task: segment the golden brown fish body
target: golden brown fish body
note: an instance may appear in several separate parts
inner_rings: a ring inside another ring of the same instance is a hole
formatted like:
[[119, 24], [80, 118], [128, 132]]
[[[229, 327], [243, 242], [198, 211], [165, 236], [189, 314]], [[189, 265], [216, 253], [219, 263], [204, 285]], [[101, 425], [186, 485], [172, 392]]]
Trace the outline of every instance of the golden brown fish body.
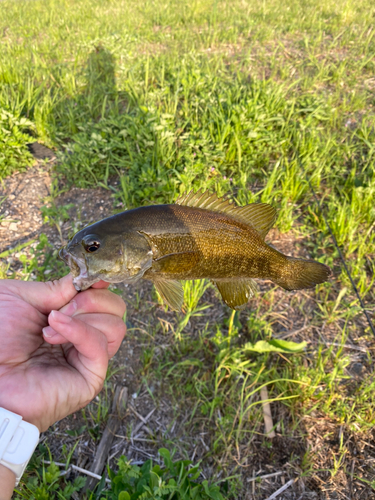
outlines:
[[308, 288], [326, 280], [330, 273], [329, 268], [320, 263], [287, 257], [265, 243], [264, 237], [275, 221], [275, 210], [267, 204], [255, 204], [239, 207], [208, 193], [191, 193], [176, 200], [176, 204], [142, 207], [121, 213], [87, 227], [77, 233], [60, 255], [71, 267], [75, 277], [74, 281], [77, 289], [84, 289], [100, 279], [112, 282], [133, 282], [142, 277], [153, 281], [157, 289], [166, 302], [176, 309], [180, 309], [183, 301], [182, 285], [178, 281], [206, 278], [211, 279], [217, 286], [225, 302], [232, 308], [239, 309], [245, 305], [255, 289], [253, 278], [270, 279], [286, 289]]
[[227, 215], [196, 208], [174, 205], [162, 205], [157, 207], [146, 207], [156, 209], [151, 212], [149, 220], [155, 223], [159, 231], [153, 232], [151, 226], [147, 232], [154, 258], [153, 266], [144, 274], [149, 278], [161, 276], [166, 279], [188, 280], [206, 278], [215, 279], [242, 278], [246, 277], [259, 278], [269, 277], [272, 254], [278, 253], [265, 243], [255, 229]]

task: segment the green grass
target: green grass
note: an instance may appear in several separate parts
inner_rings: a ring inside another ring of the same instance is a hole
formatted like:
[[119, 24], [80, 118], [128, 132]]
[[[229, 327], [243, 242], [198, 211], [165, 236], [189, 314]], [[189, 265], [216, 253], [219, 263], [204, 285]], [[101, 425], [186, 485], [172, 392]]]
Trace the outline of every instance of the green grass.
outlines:
[[[212, 188], [220, 194], [230, 192], [241, 204], [257, 200], [274, 203], [279, 209], [278, 227], [288, 231], [301, 213], [299, 230], [314, 240], [312, 255], [332, 264], [337, 255], [307, 184], [309, 178], [324, 199], [325, 210], [340, 245], [344, 250], [362, 294], [372, 299], [375, 239], [374, 112], [374, 83], [373, 79], [375, 43], [372, 27], [374, 8], [371, 2], [324, 2], [324, 7], [317, 7], [315, 2], [291, 2], [286, 10], [279, 1], [254, 3], [208, 1], [155, 3], [115, 2], [105, 6], [100, 2], [65, 2], [62, 10], [60, 2], [22, 2], [4, 1], [0, 20], [4, 33], [1, 43], [0, 65], [2, 129], [10, 138], [1, 160], [4, 174], [29, 163], [30, 157], [25, 148], [25, 135], [20, 131], [27, 125], [36, 138], [60, 150], [58, 172], [80, 187], [107, 185], [109, 175], [119, 175], [121, 188], [116, 194], [125, 207], [173, 200], [178, 194], [194, 187]], [[305, 175], [296, 159], [299, 154], [305, 169]]]
[[[102, 480], [98, 485], [95, 492], [88, 492], [88, 498], [99, 498], [103, 500], [168, 500], [172, 498], [176, 500], [192, 499], [197, 500], [225, 500], [220, 491], [220, 487], [216, 484], [211, 484], [206, 480], [200, 483], [196, 481], [200, 475], [199, 466], [192, 466], [192, 462], [188, 460], [174, 460], [169, 451], [162, 448], [158, 451], [163, 460], [164, 465], [153, 464], [152, 460], [148, 460], [140, 467], [131, 463], [124, 455], [118, 461], [118, 472], [109, 471], [111, 483], [110, 489], [105, 489], [106, 483]], [[72, 482], [66, 482], [64, 476], [67, 472], [71, 458], [71, 453], [67, 456], [66, 464], [58, 464], [64, 466], [65, 470], [61, 471], [57, 464], [48, 460], [48, 467], [42, 459], [43, 455], [47, 457], [49, 450], [41, 445], [40, 450], [41, 455], [36, 459], [32, 465], [37, 474], [27, 482], [26, 488], [33, 499], [46, 499], [54, 498], [55, 493], [59, 499], [69, 500], [79, 493], [83, 495], [86, 479], [79, 476]], [[19, 500], [25, 496], [16, 496], [16, 500]], [[228, 488], [224, 486], [221, 491]]]
[[26, 144], [32, 141], [31, 135], [27, 132], [30, 127], [33, 128], [33, 123], [24, 117], [18, 116], [4, 109], [0, 109], [0, 180], [14, 171], [24, 169], [33, 163], [33, 158], [27, 148]]
[[[25, 144], [37, 140], [59, 151], [54, 175], [55, 187], [43, 210], [43, 218], [60, 233], [69, 208], [57, 206], [57, 180], [84, 188], [104, 187], [113, 191], [117, 209], [172, 201], [181, 193], [193, 188], [211, 189], [242, 204], [261, 200], [278, 208], [277, 229], [291, 234], [313, 257], [335, 268], [335, 279], [307, 297], [302, 294], [286, 299], [292, 310], [319, 331], [319, 344], [309, 344], [307, 351], [293, 355], [273, 353], [255, 354], [245, 349], [246, 343], [270, 339], [281, 316], [287, 320], [275, 288], [255, 300], [255, 310], [231, 316], [226, 308], [222, 319], [200, 299], [206, 288], [205, 283], [185, 284], [187, 314], [168, 323], [156, 322], [142, 357], [144, 382], [155, 376], [166, 384], [168, 397], [175, 403], [177, 418], [182, 400], [192, 412], [186, 428], [194, 435], [197, 414], [212, 437], [215, 466], [224, 468], [261, 431], [262, 417], [259, 390], [265, 384], [274, 406], [288, 409], [288, 423], [279, 422], [281, 435], [295, 434], [301, 440], [300, 426], [304, 416], [319, 413], [353, 432], [368, 432], [374, 424], [372, 369], [361, 382], [350, 383], [347, 369], [351, 362], [350, 351], [341, 348], [350, 338], [371, 340], [369, 328], [360, 323], [360, 309], [308, 183], [312, 183], [360, 292], [369, 308], [375, 301], [375, 67], [374, 2], [369, 0], [325, 0], [319, 3], [307, 0], [250, 2], [246, 0], [144, 1], [4, 1], [0, 6], [0, 179], [33, 163]], [[42, 279], [65, 272], [44, 236], [21, 258], [24, 268], [16, 275], [24, 279]], [[332, 477], [341, 469], [345, 443], [332, 458]], [[155, 340], [159, 334], [172, 339], [168, 348], [158, 355]], [[88, 408], [86, 418], [94, 427], [106, 419]], [[312, 473], [309, 451], [298, 464], [305, 475]], [[4, 259], [0, 267], [1, 276], [11, 274]], [[183, 457], [187, 452], [179, 442], [172, 442]], [[191, 335], [190, 324], [206, 322]], [[324, 343], [324, 330], [329, 330], [329, 342]], [[139, 299], [133, 305], [135, 312], [140, 308]], [[373, 362], [368, 350], [368, 367]]]

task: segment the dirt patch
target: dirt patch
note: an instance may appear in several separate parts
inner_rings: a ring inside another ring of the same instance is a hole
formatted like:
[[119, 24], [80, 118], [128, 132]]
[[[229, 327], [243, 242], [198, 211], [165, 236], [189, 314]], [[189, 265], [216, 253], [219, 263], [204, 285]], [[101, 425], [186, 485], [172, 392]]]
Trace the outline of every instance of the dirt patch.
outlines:
[[51, 179], [49, 169], [38, 165], [24, 173], [17, 173], [4, 180], [0, 187], [0, 198], [5, 198], [0, 207], [0, 213], [3, 217], [0, 220], [0, 252], [6, 250], [26, 241], [37, 237], [42, 230], [43, 223], [40, 210], [44, 198], [50, 194]]
[[[57, 218], [57, 222], [61, 229], [63, 237], [62, 241], [59, 232], [48, 223], [44, 223], [41, 208], [50, 206], [51, 184], [51, 171], [53, 164], [39, 164], [24, 173], [17, 173], [7, 178], [0, 187], [0, 197], [3, 201], [0, 207], [0, 233], [1, 241], [0, 252], [13, 248], [18, 245], [38, 237], [43, 231], [49, 238], [49, 242], [59, 247], [66, 242], [74, 230], [113, 214], [113, 205], [112, 190], [103, 188], [89, 189], [72, 188], [58, 196], [56, 203], [56, 207], [66, 207], [71, 219], [65, 221]], [[73, 219], [75, 224], [70, 223]]]
[[68, 221], [64, 222], [61, 227], [64, 245], [72, 235], [72, 230], [78, 229], [92, 223], [107, 217], [113, 214], [113, 199], [111, 191], [103, 188], [89, 189], [77, 188], [73, 187], [69, 191], [62, 194], [58, 197], [57, 202], [58, 206], [64, 206], [69, 207], [67, 210], [70, 217]]

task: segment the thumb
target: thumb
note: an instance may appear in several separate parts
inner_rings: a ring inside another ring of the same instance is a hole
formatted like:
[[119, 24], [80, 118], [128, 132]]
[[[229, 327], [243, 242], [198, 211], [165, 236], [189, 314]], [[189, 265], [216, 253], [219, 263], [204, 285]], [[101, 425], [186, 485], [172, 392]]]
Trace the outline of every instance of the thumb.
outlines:
[[17, 294], [33, 306], [43, 314], [49, 314], [51, 310], [58, 310], [74, 298], [77, 293], [73, 285], [71, 273], [58, 280], [46, 282], [25, 282], [16, 280], [12, 283]]

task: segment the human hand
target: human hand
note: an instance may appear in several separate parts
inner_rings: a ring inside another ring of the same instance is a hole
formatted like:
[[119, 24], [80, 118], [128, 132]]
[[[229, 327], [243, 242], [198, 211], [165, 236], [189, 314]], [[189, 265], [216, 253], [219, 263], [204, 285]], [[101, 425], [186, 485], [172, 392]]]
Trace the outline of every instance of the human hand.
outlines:
[[92, 288], [78, 294], [72, 283], [72, 279], [69, 275], [57, 281], [44, 283], [40, 282], [26, 282], [15, 280], [0, 280], [0, 406], [22, 416], [24, 420], [37, 426], [43, 432], [53, 423], [87, 405], [101, 390], [105, 378], [109, 360], [117, 351], [123, 339], [126, 329], [122, 318], [125, 311], [125, 305], [121, 298], [105, 289], [109, 285], [102, 282], [96, 283]]

